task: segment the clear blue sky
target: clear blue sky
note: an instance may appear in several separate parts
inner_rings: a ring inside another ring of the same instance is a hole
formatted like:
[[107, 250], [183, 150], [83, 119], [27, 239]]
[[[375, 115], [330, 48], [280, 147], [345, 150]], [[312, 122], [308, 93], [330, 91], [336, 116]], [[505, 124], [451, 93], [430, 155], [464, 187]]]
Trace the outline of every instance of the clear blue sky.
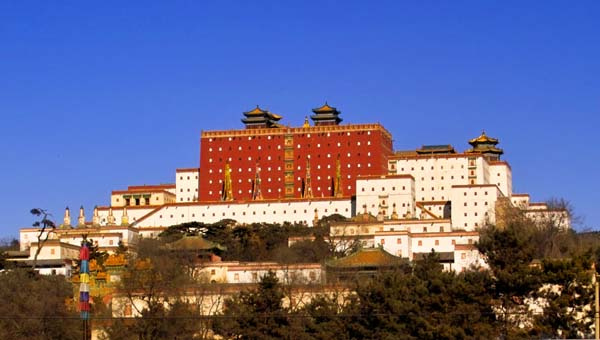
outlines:
[[31, 225], [30, 207], [47, 208], [60, 222], [64, 207], [84, 205], [90, 217], [93, 205], [108, 205], [110, 191], [131, 185], [174, 182], [176, 167], [198, 167], [200, 130], [241, 128], [241, 113], [258, 104], [284, 116], [284, 124], [300, 125], [310, 110], [326, 101], [340, 108], [345, 123], [380, 122], [393, 134], [396, 149], [411, 149], [426, 144], [450, 143], [462, 151], [468, 146], [466, 141], [484, 130], [499, 140], [512, 167], [515, 192], [529, 192], [536, 201], [558, 196], [570, 200], [585, 221], [583, 227], [600, 228], [599, 192], [600, 40], [600, 1], [336, 1], [212, 1], [102, 1], [93, 5], [79, 1], [1, 1], [0, 6], [0, 168], [2, 191], [0, 198], [0, 236], [17, 236], [19, 228]]

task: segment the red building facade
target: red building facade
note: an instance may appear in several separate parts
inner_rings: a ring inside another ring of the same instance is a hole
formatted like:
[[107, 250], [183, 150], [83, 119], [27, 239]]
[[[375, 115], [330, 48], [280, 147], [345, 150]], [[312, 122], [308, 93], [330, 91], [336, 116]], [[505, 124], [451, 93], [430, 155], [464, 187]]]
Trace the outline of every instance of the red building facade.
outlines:
[[[306, 120], [304, 126], [294, 128], [282, 126], [276, 122], [282, 117], [257, 108], [244, 113], [246, 129], [240, 130], [214, 131], [202, 132], [200, 150], [199, 201], [219, 201], [225, 199], [239, 201], [246, 201], [257, 199], [257, 191], [260, 191], [260, 199], [296, 199], [306, 197], [347, 197], [355, 195], [355, 181], [358, 176], [369, 175], [383, 175], [387, 173], [388, 157], [393, 154], [391, 134], [379, 124], [360, 124], [340, 125], [339, 111], [327, 104], [312, 111], [316, 114], [311, 117], [315, 125], [311, 127]], [[227, 166], [230, 170], [231, 197], [225, 197], [224, 192], [226, 177], [224, 172]]]

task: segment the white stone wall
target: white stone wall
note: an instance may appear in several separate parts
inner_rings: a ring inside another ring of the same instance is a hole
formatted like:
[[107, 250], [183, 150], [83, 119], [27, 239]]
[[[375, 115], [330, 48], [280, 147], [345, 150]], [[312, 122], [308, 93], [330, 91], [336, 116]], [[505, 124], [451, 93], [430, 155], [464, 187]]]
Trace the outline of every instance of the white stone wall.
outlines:
[[391, 254], [401, 257], [406, 258], [410, 258], [412, 253], [412, 249], [410, 239], [410, 237], [407, 232], [393, 231], [384, 231], [382, 232], [376, 232], [374, 236], [374, 242], [375, 246], [381, 246], [385, 250]]
[[496, 162], [489, 166], [489, 174], [490, 180], [485, 184], [494, 184], [498, 186], [498, 187], [505, 197], [512, 197], [512, 172], [510, 168], [507, 163], [503, 162]]
[[242, 223], [262, 223], [304, 222], [312, 227], [316, 209], [319, 219], [325, 215], [338, 214], [351, 218], [351, 199], [333, 199], [331, 200], [293, 201], [256, 201], [243, 203], [239, 202], [221, 202], [210, 204], [180, 204], [163, 206], [137, 222], [135, 226], [139, 228], [162, 226], [168, 226], [195, 221], [207, 223], [213, 223], [225, 219], [232, 219]]
[[194, 202], [198, 200], [199, 173], [199, 169], [177, 169], [176, 174], [176, 189], [175, 187], [176, 201], [177, 203]]
[[552, 225], [564, 229], [569, 228], [571, 224], [571, 219], [567, 211], [561, 210], [537, 209], [526, 210], [526, 216], [534, 221], [538, 224], [543, 225]]
[[[469, 172], [467, 156], [461, 155], [457, 156], [447, 155], [441, 156], [414, 158], [403, 158], [395, 159], [396, 163], [395, 168], [397, 174], [409, 174], [413, 176], [415, 181], [415, 193], [416, 201], [440, 201], [449, 200], [452, 185], [458, 185], [469, 184]], [[483, 177], [483, 171], [480, 176], [476, 178]], [[484, 159], [481, 157], [476, 157], [476, 159]]]
[[513, 194], [511, 197], [511, 203], [516, 207], [522, 209], [527, 209], [529, 205], [530, 201], [530, 196], [527, 194]]
[[484, 225], [485, 221], [495, 222], [495, 204], [497, 200], [502, 194], [496, 185], [487, 184], [489, 185], [473, 185], [453, 186], [451, 195], [452, 207], [452, 226], [454, 230], [475, 230]]
[[443, 233], [435, 233], [411, 234], [411, 245], [412, 251], [410, 259], [413, 259], [412, 255], [415, 253], [430, 253], [432, 249], [436, 252], [453, 252], [455, 249], [455, 245], [474, 244], [479, 238], [478, 233], [474, 232], [445, 232]]
[[39, 274], [44, 275], [62, 275], [66, 277], [71, 277], [72, 271], [71, 266], [65, 264], [61, 267], [49, 268], [36, 268], [36, 270]]
[[[138, 207], [127, 207], [127, 213], [130, 224], [136, 222], [137, 220], [155, 210], [159, 209], [162, 206], [140, 206]], [[107, 226], [108, 221], [109, 207], [98, 207], [98, 214], [100, 218], [100, 226]], [[123, 207], [113, 207], [113, 216], [115, 217], [115, 221], [116, 225], [121, 225], [122, 218], [123, 214]]]
[[[19, 242], [20, 240], [20, 251], [24, 251], [30, 249], [31, 243], [38, 242], [37, 237], [39, 233], [39, 230], [35, 228], [24, 228], [20, 230]], [[57, 237], [55, 233], [50, 233], [52, 234], [47, 238], [52, 239], [56, 239]], [[41, 239], [43, 240], [49, 232], [43, 232]]]
[[364, 208], [374, 216], [378, 215], [380, 206], [385, 217], [390, 218], [395, 207], [397, 213], [400, 217], [410, 211], [411, 216], [415, 216], [414, 178], [404, 175], [390, 175], [378, 177], [366, 177], [357, 179], [356, 205], [357, 213], [364, 213]]
[[321, 276], [322, 270], [319, 264], [303, 264], [284, 266], [286, 265], [274, 264], [249, 263], [236, 266], [228, 266], [226, 275], [228, 283], [255, 283], [259, 282], [261, 277], [267, 275], [269, 271], [273, 271], [281, 283], [286, 284], [295, 284], [321, 283]]
[[484, 268], [488, 267], [484, 260], [483, 256], [479, 252], [475, 247], [457, 246], [454, 252], [454, 263], [453, 268], [456, 272], [460, 272], [468, 269], [472, 266], [478, 266]]

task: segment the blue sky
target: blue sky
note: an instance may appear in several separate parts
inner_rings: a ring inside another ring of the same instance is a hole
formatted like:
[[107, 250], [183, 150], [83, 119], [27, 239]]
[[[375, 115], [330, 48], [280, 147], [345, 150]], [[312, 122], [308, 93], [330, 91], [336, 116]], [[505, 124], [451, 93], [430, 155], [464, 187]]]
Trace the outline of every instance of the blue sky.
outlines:
[[499, 138], [507, 161], [512, 165], [515, 192], [528, 192], [538, 201], [560, 196], [570, 201], [585, 221], [580, 228], [600, 229], [600, 213], [595, 202], [599, 186], [598, 118], [600, 114], [600, 3], [596, 1], [360, 1], [254, 1], [104, 1], [94, 4], [72, 1], [4, 1], [0, 3], [0, 172], [3, 190], [0, 200], [0, 237], [17, 236], [19, 228], [29, 226], [33, 220], [28, 211], [33, 207], [47, 208], [59, 222], [65, 206], [76, 208], [83, 204], [90, 215], [94, 205], [108, 205], [110, 191], [131, 185], [174, 182], [176, 168], [198, 166], [200, 130], [241, 128], [241, 113], [258, 104], [284, 116], [284, 124], [300, 125], [310, 110], [326, 101], [340, 109], [345, 123], [381, 122], [394, 136], [396, 149], [410, 149], [426, 144], [452, 144], [459, 150], [467, 149], [467, 141], [485, 129], [489, 135]]

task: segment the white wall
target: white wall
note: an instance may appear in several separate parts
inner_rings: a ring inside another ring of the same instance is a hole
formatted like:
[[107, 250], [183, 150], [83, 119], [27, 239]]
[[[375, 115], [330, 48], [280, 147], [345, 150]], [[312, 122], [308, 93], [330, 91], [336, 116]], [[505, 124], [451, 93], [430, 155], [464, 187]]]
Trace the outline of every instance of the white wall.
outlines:
[[492, 224], [495, 220], [495, 204], [497, 200], [502, 194], [496, 185], [473, 185], [453, 186], [451, 195], [452, 207], [452, 226], [454, 230], [460, 229], [469, 231], [474, 230], [484, 225], [485, 221], [490, 221]]
[[[134, 223], [138, 219], [161, 207], [159, 206], [138, 206], [134, 207], [127, 207], [127, 213], [130, 224]], [[100, 218], [100, 226], [107, 226], [107, 219], [109, 211], [109, 207], [98, 207], [98, 214]], [[121, 221], [123, 213], [123, 207], [113, 207], [113, 215], [115, 218], [115, 225], [121, 225]]]
[[242, 203], [238, 202], [223, 202], [208, 204], [180, 204], [164, 206], [138, 222], [135, 226], [139, 228], [163, 226], [168, 226], [195, 221], [207, 223], [213, 223], [225, 219], [232, 219], [242, 223], [262, 223], [305, 222], [311, 227], [315, 216], [315, 208], [319, 218], [336, 213], [351, 218], [351, 199], [336, 199], [326, 200], [316, 199], [311, 201], [255, 201]]
[[[415, 181], [415, 193], [416, 201], [440, 201], [449, 200], [452, 185], [456, 185], [469, 184], [469, 173], [467, 156], [463, 155], [442, 155], [438, 156], [413, 158], [402, 158], [396, 159], [396, 174], [409, 174], [413, 176]], [[475, 157], [478, 159], [484, 159], [481, 157]]]
[[176, 189], [175, 187], [176, 201], [177, 203], [192, 202], [197, 201], [198, 195], [199, 177], [199, 169], [177, 169], [176, 174]]
[[364, 213], [364, 206], [371, 215], [377, 216], [379, 212], [379, 206], [382, 206], [385, 218], [390, 218], [395, 207], [397, 214], [401, 217], [409, 211], [412, 217], [415, 215], [415, 201], [414, 194], [415, 182], [413, 176], [403, 175], [389, 175], [380, 177], [370, 176], [357, 179], [356, 184], [357, 189], [356, 196], [356, 207], [357, 213]]
[[489, 168], [489, 173], [490, 181], [485, 184], [496, 184], [499, 188], [505, 197], [512, 197], [512, 172], [510, 168], [507, 163], [503, 162], [494, 162]]

